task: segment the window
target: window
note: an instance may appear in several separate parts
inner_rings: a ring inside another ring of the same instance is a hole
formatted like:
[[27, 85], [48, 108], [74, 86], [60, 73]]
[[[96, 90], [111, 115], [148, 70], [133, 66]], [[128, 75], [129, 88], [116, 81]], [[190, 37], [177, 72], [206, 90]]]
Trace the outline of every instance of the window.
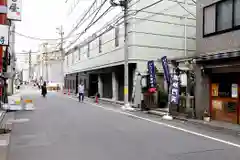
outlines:
[[213, 5], [209, 6], [205, 8], [204, 9], [204, 35], [212, 33], [216, 32], [215, 31], [215, 26], [216, 24], [214, 20], [215, 20], [216, 12], [216, 5]]
[[203, 8], [203, 34], [204, 36], [208, 36], [212, 35], [219, 34], [227, 32], [234, 30], [240, 29], [240, 0], [221, 0], [223, 1], [219, 1], [209, 6]]
[[81, 47], [79, 47], [78, 52], [78, 58], [80, 61], [81, 57]]
[[119, 45], [119, 27], [116, 27], [115, 30], [115, 47], [118, 47]]
[[90, 57], [90, 43], [88, 43], [87, 48], [87, 57]]
[[74, 51], [71, 55], [72, 60], [72, 64], [74, 64]]
[[233, 10], [232, 6], [233, 8], [232, 0], [225, 0], [227, 1], [223, 1], [217, 4], [217, 20], [216, 18], [217, 24], [217, 31], [220, 31], [232, 28], [232, 19], [233, 21], [232, 16]]
[[68, 55], [66, 56], [67, 60], [66, 58], [67, 67], [69, 65], [68, 60], [69, 62], [68, 57]]
[[102, 38], [103, 37], [99, 36], [99, 53], [103, 52], [102, 51]]
[[240, 0], [234, 0], [234, 26], [236, 26], [240, 25]]

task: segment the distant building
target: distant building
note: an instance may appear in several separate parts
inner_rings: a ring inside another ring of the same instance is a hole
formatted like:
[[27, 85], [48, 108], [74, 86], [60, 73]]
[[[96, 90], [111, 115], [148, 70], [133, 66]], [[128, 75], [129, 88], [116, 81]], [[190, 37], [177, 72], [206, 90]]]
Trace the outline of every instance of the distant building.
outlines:
[[41, 49], [40, 47], [40, 54], [38, 54], [36, 58], [36, 62], [33, 67], [34, 67], [34, 74], [37, 81], [46, 81], [50, 83], [56, 83], [61, 84], [63, 83], [62, 80], [61, 63], [62, 63], [61, 59], [61, 52], [58, 50], [51, 49], [48, 47], [44, 48], [43, 46]]

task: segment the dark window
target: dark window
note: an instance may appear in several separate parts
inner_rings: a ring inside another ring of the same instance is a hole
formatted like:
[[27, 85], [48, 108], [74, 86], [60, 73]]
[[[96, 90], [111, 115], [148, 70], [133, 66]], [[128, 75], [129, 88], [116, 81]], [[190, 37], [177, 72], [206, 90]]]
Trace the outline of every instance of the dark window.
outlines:
[[118, 47], [119, 45], [119, 27], [116, 27], [115, 30], [115, 47]]
[[81, 57], [81, 47], [79, 47], [78, 52], [78, 58], [80, 61]]
[[204, 9], [204, 35], [212, 33], [216, 32], [215, 31], [216, 25], [216, 21], [214, 20], [216, 16], [216, 5], [212, 5], [210, 6], [209, 6], [205, 8]]
[[103, 52], [102, 51], [102, 38], [103, 37], [99, 36], [99, 53]]
[[226, 82], [222, 83], [219, 83], [218, 96], [221, 97], [229, 97], [230, 99], [231, 95], [231, 88], [232, 84], [228, 82], [229, 83], [224, 83]]
[[84, 79], [84, 86], [86, 89], [86, 79]]
[[240, 25], [240, 0], [234, 0], [234, 26], [236, 26]]
[[232, 16], [233, 9], [232, 6], [233, 8], [232, 0], [225, 0], [227, 1], [223, 1], [217, 4], [217, 31], [220, 31], [232, 28], [232, 19], [233, 21]]
[[209, 6], [204, 7], [203, 10], [203, 34], [204, 36], [208, 36], [212, 35], [219, 34], [227, 32], [234, 30], [236, 30], [240, 28], [240, 0], [221, 0], [223, 1], [219, 1]]

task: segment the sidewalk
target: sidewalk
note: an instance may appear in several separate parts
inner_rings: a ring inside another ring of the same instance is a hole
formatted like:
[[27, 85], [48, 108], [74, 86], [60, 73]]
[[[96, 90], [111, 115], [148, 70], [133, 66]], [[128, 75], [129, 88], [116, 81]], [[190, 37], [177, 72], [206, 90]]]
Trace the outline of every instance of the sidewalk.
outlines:
[[0, 132], [1, 130], [0, 137], [0, 160], [7, 160], [8, 151], [9, 149], [10, 139], [12, 127], [12, 122], [11, 122], [15, 117], [14, 113], [13, 112], [10, 112], [6, 113], [1, 123], [1, 125]]
[[[186, 118], [183, 116], [175, 116], [173, 118], [176, 120], [178, 120], [182, 121], [186, 124], [190, 124], [201, 127], [214, 130], [217, 131], [219, 131], [236, 136], [240, 136], [240, 125], [236, 124], [229, 123], [221, 121], [217, 121], [213, 120], [209, 122], [203, 121], [204, 120], [194, 119], [190, 119]], [[166, 113], [163, 109], [162, 111], [156, 110], [152, 110], [148, 111], [149, 114], [153, 114], [161, 117], [165, 115]]]

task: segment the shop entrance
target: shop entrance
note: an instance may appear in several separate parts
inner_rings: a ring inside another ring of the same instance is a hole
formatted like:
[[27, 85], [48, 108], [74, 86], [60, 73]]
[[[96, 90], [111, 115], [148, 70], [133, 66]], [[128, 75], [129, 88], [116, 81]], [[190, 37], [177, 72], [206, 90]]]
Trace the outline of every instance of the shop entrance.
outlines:
[[229, 122], [231, 123], [240, 124], [240, 103], [239, 99], [240, 91], [240, 74], [238, 73], [228, 73], [224, 74], [214, 74], [211, 76], [210, 91], [211, 98], [210, 99], [210, 107], [211, 115], [212, 119], [216, 120]]

